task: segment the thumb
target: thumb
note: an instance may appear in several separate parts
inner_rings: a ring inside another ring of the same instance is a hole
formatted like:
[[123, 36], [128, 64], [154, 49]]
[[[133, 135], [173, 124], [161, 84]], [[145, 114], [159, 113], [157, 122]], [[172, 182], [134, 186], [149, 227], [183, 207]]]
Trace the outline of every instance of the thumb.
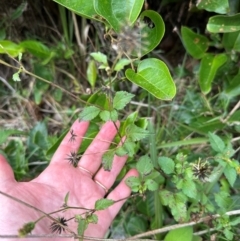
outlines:
[[6, 181], [15, 181], [15, 180], [12, 168], [11, 167], [8, 163], [6, 159], [3, 155], [0, 154], [0, 183], [2, 183]]

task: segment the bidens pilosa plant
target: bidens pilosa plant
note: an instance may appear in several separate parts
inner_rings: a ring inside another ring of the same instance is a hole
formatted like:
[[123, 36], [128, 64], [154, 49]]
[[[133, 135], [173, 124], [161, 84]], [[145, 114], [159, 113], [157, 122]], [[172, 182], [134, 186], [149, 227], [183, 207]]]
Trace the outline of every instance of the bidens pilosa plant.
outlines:
[[[85, 72], [90, 89], [87, 93], [79, 95], [75, 100], [85, 104], [78, 119], [91, 121], [90, 128], [78, 152], [72, 152], [62, 158], [76, 168], [81, 156], [97, 132], [99, 123], [121, 120], [120, 128], [116, 126], [118, 133], [109, 150], [103, 154], [102, 165], [106, 171], [111, 170], [114, 155], [128, 155], [129, 159], [119, 178], [131, 167], [136, 167], [140, 176], [128, 178], [126, 182], [137, 196], [134, 200], [129, 199], [127, 211], [112, 224], [112, 233], [121, 228], [125, 234], [138, 238], [148, 236], [167, 241], [176, 240], [185, 241], [202, 240], [201, 235], [206, 234], [206, 240], [232, 240], [239, 230], [237, 229], [240, 219], [230, 217], [239, 213], [239, 182], [237, 178], [240, 170], [231, 136], [227, 135], [229, 128], [239, 122], [240, 113], [236, 111], [239, 106], [239, 101], [234, 105], [239, 94], [239, 52], [239, 14], [227, 0], [215, 1], [189, 1], [189, 9], [193, 12], [201, 9], [219, 14], [208, 19], [207, 34], [201, 34], [187, 26], [182, 26], [179, 35], [187, 54], [198, 61], [190, 77], [198, 79], [198, 85], [190, 84], [182, 103], [172, 101], [176, 93], [176, 88], [166, 64], [158, 58], [153, 58], [153, 50], [160, 44], [165, 32], [165, 25], [161, 16], [157, 12], [147, 9], [145, 0], [126, 1], [112, 0], [107, 1], [95, 0], [89, 1], [55, 0], [59, 5], [60, 13], [66, 8], [88, 20], [105, 30], [98, 33], [102, 46], [94, 47], [95, 51], [88, 53]], [[42, 65], [36, 67], [35, 75], [43, 81], [49, 78], [49, 72], [44, 71], [44, 66], [59, 58], [59, 52], [63, 51], [64, 58], [69, 59], [74, 51], [58, 47], [50, 49], [40, 41], [28, 40], [16, 44], [3, 39], [0, 43], [0, 52], [18, 58], [19, 67], [12, 79], [18, 82], [22, 73], [31, 75], [21, 63], [21, 54], [29, 53], [41, 60]], [[69, 232], [68, 221], [73, 219], [79, 224], [74, 237], [81, 237], [89, 224], [98, 222], [96, 211], [105, 209], [115, 203], [111, 200], [103, 199], [97, 201], [94, 208], [82, 214], [66, 219], [63, 212], [74, 207], [68, 206], [68, 194], [66, 194], [63, 207], [59, 207], [55, 214], [49, 214], [53, 219], [49, 228], [52, 232], [60, 234]], [[40, 123], [32, 131], [28, 142], [34, 153], [46, 158], [52, 155], [66, 132], [58, 140], [47, 138], [46, 126]], [[44, 92], [52, 85], [62, 93], [66, 91], [47, 81], [42, 86], [38, 85], [34, 90], [35, 103], [40, 103]], [[148, 103], [155, 99], [166, 101], [172, 108], [160, 122], [148, 121], [152, 114], [159, 121], [159, 109], [166, 105], [161, 102]], [[129, 107], [135, 99], [140, 100], [148, 98], [147, 111], [142, 114]], [[38, 219], [27, 224], [19, 230], [20, 237], [32, 232], [37, 224]], [[188, 71], [183, 67], [171, 70], [177, 79], [186, 77]], [[205, 145], [200, 152], [189, 150], [187, 145]], [[3, 139], [13, 134], [23, 134], [12, 130], [4, 131]], [[74, 143], [78, 137], [72, 129], [69, 143]], [[133, 94], [132, 88], [141, 89], [139, 98]], [[219, 130], [224, 132], [223, 138], [213, 133]], [[82, 54], [86, 54], [86, 50], [80, 43]], [[56, 98], [61, 99], [61, 95], [56, 90]], [[163, 1], [162, 6], [173, 1]], [[167, 125], [174, 120], [174, 126]], [[210, 150], [205, 151], [209, 142]], [[19, 11], [25, 9], [21, 4]], [[177, 147], [184, 146], [180, 151]], [[169, 232], [164, 236], [160, 233]], [[172, 139], [167, 142], [169, 135]], [[171, 151], [164, 150], [171, 147]], [[66, 37], [68, 44], [70, 38]], [[121, 146], [116, 145], [121, 141]], [[70, 97], [73, 93], [67, 93]], [[154, 231], [145, 232], [150, 229]]]

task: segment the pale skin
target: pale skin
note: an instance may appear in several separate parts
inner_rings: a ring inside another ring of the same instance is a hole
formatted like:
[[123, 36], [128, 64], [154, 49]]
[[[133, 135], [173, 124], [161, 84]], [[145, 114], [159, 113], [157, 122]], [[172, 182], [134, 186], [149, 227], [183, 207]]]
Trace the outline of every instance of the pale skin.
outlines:
[[[48, 167], [36, 178], [29, 182], [17, 182], [14, 177], [12, 169], [4, 157], [0, 154], [0, 191], [4, 192], [25, 202], [47, 213], [50, 213], [60, 209], [64, 202], [64, 198], [69, 191], [68, 206], [81, 207], [92, 209], [96, 201], [104, 197], [114, 200], [119, 200], [124, 199], [105, 210], [96, 212], [98, 219], [98, 223], [89, 225], [84, 235], [94, 237], [103, 238], [112, 222], [124, 203], [126, 198], [130, 196], [131, 192], [130, 188], [125, 183], [125, 179], [130, 176], [137, 176], [138, 174], [135, 169], [130, 170], [116, 188], [106, 194], [106, 190], [94, 181], [91, 174], [94, 174], [94, 178], [108, 189], [110, 189], [119, 173], [127, 160], [127, 156], [120, 157], [114, 156], [113, 165], [111, 171], [105, 171], [101, 168], [102, 154], [107, 151], [117, 132], [116, 125], [111, 122], [105, 123], [80, 160], [77, 168], [73, 167], [66, 158], [72, 152], [77, 152], [90, 123], [76, 120], [70, 129], [76, 134], [75, 141], [69, 141], [72, 135], [69, 131], [55, 153]], [[0, 235], [14, 235], [18, 234], [18, 229], [28, 222], [35, 221], [43, 215], [39, 212], [0, 194]], [[50, 226], [53, 221], [48, 218], [45, 218], [36, 224], [35, 228], [31, 234], [51, 234]], [[84, 212], [79, 209], [71, 209], [63, 212], [52, 214], [53, 218], [62, 217], [68, 219]], [[68, 228], [76, 233], [77, 224], [74, 219], [68, 222]], [[45, 238], [33, 239], [22, 239], [23, 240], [59, 240], [58, 238], [53, 238], [49, 239]], [[60, 240], [73, 240], [72, 238], [64, 239]], [[9, 240], [20, 240], [18, 239], [6, 239]]]

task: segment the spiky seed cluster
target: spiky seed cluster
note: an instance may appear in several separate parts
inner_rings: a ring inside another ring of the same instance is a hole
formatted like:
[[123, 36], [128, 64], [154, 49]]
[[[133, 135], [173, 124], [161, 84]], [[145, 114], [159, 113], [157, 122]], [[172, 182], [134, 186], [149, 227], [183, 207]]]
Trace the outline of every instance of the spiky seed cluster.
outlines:
[[204, 182], [206, 182], [211, 172], [209, 165], [208, 166], [207, 162], [202, 162], [201, 159], [199, 159], [197, 164], [194, 164], [192, 165], [193, 169], [193, 175], [201, 181]]
[[74, 166], [75, 167], [77, 167], [79, 160], [80, 157], [79, 156], [76, 152], [70, 152], [69, 156], [68, 154], [66, 160], [68, 160], [70, 164]]
[[69, 140], [69, 142], [75, 142], [77, 136], [72, 129], [70, 132], [71, 136]]
[[[58, 222], [54, 221], [50, 226], [50, 228], [53, 234], [54, 233], [58, 233], [60, 234], [65, 231], [65, 229], [63, 226], [67, 226], [69, 225], [67, 225], [67, 221], [64, 217], [61, 217], [57, 218]], [[59, 225], [60, 222], [62, 224], [60, 225]], [[62, 227], [61, 225], [63, 225]]]
[[138, 22], [135, 26], [131, 26], [128, 24], [123, 25], [120, 33], [118, 33], [116, 38], [112, 39], [112, 46], [113, 48], [116, 52], [128, 55], [128, 56], [132, 54], [136, 55], [141, 55], [141, 49], [142, 51], [145, 47], [147, 43], [146, 42], [146, 34], [142, 33], [143, 26], [146, 26], [146, 24], [141, 24]]

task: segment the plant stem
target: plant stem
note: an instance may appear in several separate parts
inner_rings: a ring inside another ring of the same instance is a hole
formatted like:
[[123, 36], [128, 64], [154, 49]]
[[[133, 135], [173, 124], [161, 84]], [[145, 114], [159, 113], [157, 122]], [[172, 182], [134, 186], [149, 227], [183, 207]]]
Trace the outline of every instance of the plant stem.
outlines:
[[[156, 140], [155, 136], [154, 126], [152, 122], [150, 120], [149, 122], [149, 129], [150, 133], [149, 137], [150, 147], [150, 156], [153, 164], [156, 169], [157, 167], [157, 157], [156, 144]], [[162, 215], [163, 210], [159, 195], [159, 191], [157, 189], [154, 193], [154, 197], [155, 215], [155, 227], [157, 228], [161, 228], [163, 224]], [[157, 235], [157, 237], [160, 241], [161, 238], [161, 235]]]

